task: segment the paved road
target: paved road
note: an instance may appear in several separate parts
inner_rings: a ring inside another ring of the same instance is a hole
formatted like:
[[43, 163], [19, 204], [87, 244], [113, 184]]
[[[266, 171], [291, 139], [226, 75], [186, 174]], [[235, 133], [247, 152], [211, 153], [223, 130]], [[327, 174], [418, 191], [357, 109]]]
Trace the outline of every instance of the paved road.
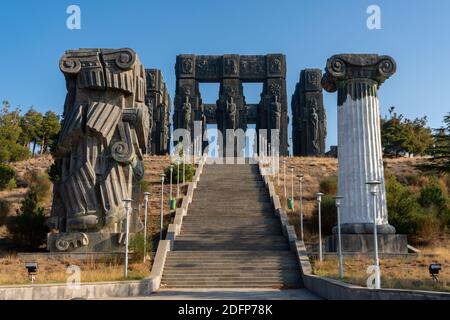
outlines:
[[320, 300], [321, 298], [304, 289], [286, 290], [264, 289], [228, 289], [166, 289], [162, 289], [155, 293], [149, 296], [122, 298], [118, 299], [149, 300]]

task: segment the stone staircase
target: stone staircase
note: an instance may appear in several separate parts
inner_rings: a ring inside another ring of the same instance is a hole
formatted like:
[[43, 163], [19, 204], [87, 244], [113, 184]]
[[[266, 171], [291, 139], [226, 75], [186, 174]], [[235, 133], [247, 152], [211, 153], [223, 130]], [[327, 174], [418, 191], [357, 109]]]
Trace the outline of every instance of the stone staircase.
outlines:
[[189, 205], [188, 214], [184, 217], [180, 234], [175, 240], [173, 250], [168, 253], [163, 273], [161, 288], [301, 288], [300, 268], [294, 252], [290, 251], [288, 240], [282, 233], [281, 223], [274, 213], [270, 198], [258, 169], [258, 165], [205, 165], [200, 181], [194, 193], [193, 202]]

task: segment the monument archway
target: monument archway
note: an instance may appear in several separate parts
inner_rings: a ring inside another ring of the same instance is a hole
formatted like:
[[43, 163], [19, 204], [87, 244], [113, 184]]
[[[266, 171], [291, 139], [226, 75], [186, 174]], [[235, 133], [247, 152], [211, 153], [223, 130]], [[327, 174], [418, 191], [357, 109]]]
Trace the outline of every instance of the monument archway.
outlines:
[[[174, 102], [174, 129], [184, 128], [190, 131], [193, 138], [194, 132], [194, 121], [200, 121], [204, 132], [207, 124], [217, 124], [217, 128], [225, 136], [226, 130], [229, 129], [246, 131], [249, 124], [254, 124], [257, 132], [262, 129], [267, 130], [267, 135], [270, 141], [270, 129], [279, 129], [280, 155], [288, 155], [288, 115], [286, 81], [286, 60], [284, 54], [252, 55], [239, 55], [231, 54], [219, 56], [213, 55], [201, 55], [183, 54], [178, 55], [175, 68], [176, 74], [176, 92]], [[219, 97], [215, 104], [203, 104], [199, 87], [199, 83], [214, 83], [220, 83]], [[243, 87], [246, 82], [259, 82], [263, 84], [260, 103], [256, 104], [246, 104]], [[259, 152], [259, 139], [257, 139], [257, 148]]]

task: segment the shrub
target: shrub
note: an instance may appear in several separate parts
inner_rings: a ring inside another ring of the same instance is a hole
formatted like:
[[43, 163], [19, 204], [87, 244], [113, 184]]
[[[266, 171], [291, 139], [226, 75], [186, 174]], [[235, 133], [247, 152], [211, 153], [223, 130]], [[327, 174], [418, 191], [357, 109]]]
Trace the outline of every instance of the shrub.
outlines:
[[8, 201], [1, 199], [0, 200], [0, 225], [3, 220], [4, 222], [4, 220], [8, 214], [10, 210], [10, 204]]
[[47, 171], [48, 177], [49, 175], [49, 180], [54, 183], [58, 181], [59, 181], [60, 177], [60, 173], [59, 166], [54, 161]]
[[11, 181], [12, 180], [15, 178], [15, 173], [14, 169], [9, 166], [5, 164], [0, 164], [0, 190], [7, 188]]
[[423, 244], [427, 244], [437, 239], [442, 230], [441, 226], [441, 222], [436, 213], [433, 213], [432, 210], [426, 210], [424, 214], [420, 216], [419, 221], [420, 226], [417, 233], [417, 240]]
[[[326, 195], [322, 197], [321, 208], [321, 221], [322, 235], [332, 235], [332, 228], [337, 225], [337, 211], [335, 203], [335, 199], [330, 195]], [[317, 230], [318, 226], [318, 208], [316, 205], [311, 223], [314, 225], [310, 227], [314, 230]]]
[[446, 194], [446, 190], [443, 190], [443, 188], [436, 179], [432, 179], [428, 185], [424, 186], [421, 190], [419, 198], [419, 203], [424, 207], [428, 208], [435, 204], [439, 209], [443, 209], [447, 205], [448, 199]]
[[[195, 166], [192, 164], [187, 164], [186, 162], [185, 167], [185, 181], [187, 182], [191, 182], [195, 174], [196, 170]], [[178, 168], [177, 164], [173, 164], [172, 183], [176, 183], [177, 181]], [[170, 167], [167, 167], [164, 172], [165, 176], [165, 180], [166, 182], [170, 182]], [[181, 184], [183, 180], [183, 165], [181, 162], [179, 166], [179, 172], [180, 176], [179, 180]]]
[[[134, 254], [134, 258], [137, 259], [142, 260], [144, 257], [144, 233], [142, 232], [140, 233], [134, 234], [130, 236], [130, 249]], [[147, 239], [146, 250], [147, 254], [151, 253], [152, 251], [152, 238], [151, 234], [147, 231]]]
[[398, 233], [401, 233], [409, 235], [414, 235], [418, 232], [420, 224], [420, 219], [419, 206], [413, 193], [406, 187], [400, 184], [394, 176], [391, 176], [386, 184], [387, 206], [389, 217], [389, 222], [396, 227]]
[[48, 175], [42, 173], [37, 170], [28, 170], [24, 176], [24, 178], [31, 192], [36, 194], [38, 201], [42, 201], [50, 196], [50, 192], [51, 190], [52, 184]]
[[320, 192], [321, 192], [327, 195], [331, 195], [335, 196], [337, 194], [338, 186], [338, 180], [336, 176], [332, 176], [334, 177], [329, 177], [325, 179], [320, 182]]
[[33, 192], [29, 192], [23, 201], [20, 210], [17, 211], [17, 216], [11, 218], [7, 224], [8, 229], [12, 235], [15, 243], [29, 249], [37, 249], [45, 242], [48, 230], [50, 229], [45, 225], [46, 219], [43, 208], [39, 206], [37, 194]]

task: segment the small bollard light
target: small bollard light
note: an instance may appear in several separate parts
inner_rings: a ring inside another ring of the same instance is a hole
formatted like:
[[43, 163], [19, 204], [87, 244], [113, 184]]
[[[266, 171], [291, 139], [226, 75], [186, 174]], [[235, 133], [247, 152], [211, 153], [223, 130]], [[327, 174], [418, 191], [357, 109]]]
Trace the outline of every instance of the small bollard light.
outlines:
[[429, 272], [433, 283], [439, 283], [439, 281], [438, 277], [439, 273], [442, 269], [442, 266], [443, 265], [435, 263], [437, 264], [430, 264], [429, 267]]
[[38, 267], [38, 263], [34, 262], [29, 262], [25, 263], [25, 267], [27, 270], [28, 274], [28, 278], [33, 284], [36, 279]]
[[318, 205], [318, 217], [319, 227], [318, 225], [319, 233], [319, 257], [321, 263], [323, 261], [322, 246], [321, 224], [321, 206], [322, 196], [324, 196], [324, 194], [322, 193], [316, 193], [316, 198]]

